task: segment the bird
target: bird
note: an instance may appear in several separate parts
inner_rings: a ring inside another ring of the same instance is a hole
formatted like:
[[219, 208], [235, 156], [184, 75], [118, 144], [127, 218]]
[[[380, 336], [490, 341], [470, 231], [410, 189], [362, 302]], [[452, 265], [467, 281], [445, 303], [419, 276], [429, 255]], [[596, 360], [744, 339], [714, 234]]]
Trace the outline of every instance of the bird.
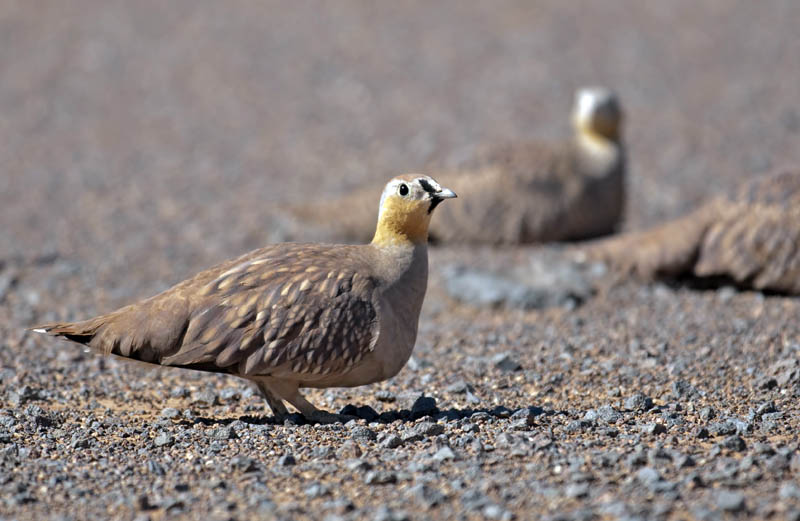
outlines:
[[399, 373], [410, 357], [416, 340], [420, 311], [427, 288], [428, 268], [427, 237], [433, 211], [442, 201], [456, 197], [456, 193], [423, 174], [405, 174], [389, 180], [381, 195], [376, 228], [371, 243], [358, 245], [303, 243], [272, 244], [209, 268], [157, 295], [103, 315], [80, 322], [44, 324], [30, 329], [36, 332], [57, 336], [87, 346], [91, 351], [155, 365], [229, 374], [253, 381], [278, 421], [288, 414], [286, 401], [310, 421], [328, 423], [341, 420], [340, 416], [318, 409], [301, 395], [300, 388], [355, 387], [388, 379]]
[[578, 248], [575, 253], [583, 259], [604, 262], [618, 273], [645, 279], [688, 277], [726, 279], [743, 288], [789, 294], [800, 294], [800, 168], [784, 167], [745, 182], [730, 193], [715, 196], [688, 214], [650, 229], [591, 242]]
[[[576, 91], [572, 111], [573, 136], [562, 142], [514, 142], [480, 147], [460, 168], [438, 171], [432, 175], [463, 196], [463, 203], [442, 208], [430, 230], [431, 242], [479, 244], [519, 244], [570, 241], [594, 238], [615, 232], [623, 216], [625, 201], [626, 156], [622, 135], [623, 114], [617, 95], [605, 87], [584, 87]], [[295, 229], [307, 233], [312, 228], [317, 237], [354, 242], [367, 240], [371, 232], [372, 216], [363, 194], [356, 191], [343, 196], [283, 205], [274, 217], [285, 234], [280, 238], [293, 237]], [[342, 214], [342, 219], [330, 220], [332, 214]]]

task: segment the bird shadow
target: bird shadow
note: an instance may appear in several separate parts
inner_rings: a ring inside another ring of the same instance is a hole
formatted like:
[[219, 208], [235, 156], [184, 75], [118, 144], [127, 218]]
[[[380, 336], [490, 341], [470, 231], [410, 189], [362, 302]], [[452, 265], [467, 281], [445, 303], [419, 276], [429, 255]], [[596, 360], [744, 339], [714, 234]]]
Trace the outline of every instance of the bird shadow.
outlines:
[[[442, 410], [436, 407], [425, 410], [403, 408], [384, 411], [380, 413], [368, 406], [357, 406], [350, 404], [340, 410], [338, 414], [342, 420], [337, 424], [343, 424], [353, 420], [364, 420], [370, 423], [388, 424], [400, 421], [402, 423], [414, 423], [418, 420], [426, 417], [433, 421], [457, 421], [463, 419], [502, 419], [523, 420], [527, 421], [538, 416], [549, 416], [559, 414], [559, 411], [544, 408], [537, 406], [529, 406], [516, 409], [510, 409], [502, 405], [491, 408], [450, 408]], [[185, 425], [200, 424], [209, 426], [216, 425], [228, 425], [237, 421], [254, 426], [277, 425], [313, 425], [317, 423], [307, 420], [301, 413], [292, 413], [281, 419], [271, 415], [243, 415], [236, 418], [220, 418], [197, 416], [191, 419], [184, 419], [178, 422]]]

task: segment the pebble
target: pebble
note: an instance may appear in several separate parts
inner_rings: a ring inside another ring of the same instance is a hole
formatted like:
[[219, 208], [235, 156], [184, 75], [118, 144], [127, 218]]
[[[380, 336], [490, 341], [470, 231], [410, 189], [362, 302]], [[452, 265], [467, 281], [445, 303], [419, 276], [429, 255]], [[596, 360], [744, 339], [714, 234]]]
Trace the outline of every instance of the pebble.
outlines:
[[411, 408], [411, 416], [413, 420], [425, 416], [433, 415], [439, 412], [434, 398], [423, 395], [416, 399]]
[[350, 437], [354, 440], [362, 442], [371, 442], [377, 440], [377, 434], [372, 430], [367, 427], [363, 426], [356, 426], [350, 430]]
[[161, 432], [155, 437], [154, 442], [155, 446], [160, 447], [172, 445], [174, 440], [173, 440], [172, 436], [165, 432]]
[[718, 491], [715, 495], [715, 503], [722, 510], [730, 512], [739, 512], [744, 510], [746, 505], [744, 495], [739, 492], [724, 489]]
[[436, 451], [431, 458], [435, 461], [440, 462], [447, 460], [451, 460], [456, 459], [456, 455], [454, 451], [450, 447], [444, 446]]
[[164, 418], [171, 419], [177, 418], [180, 414], [180, 413], [177, 409], [169, 407], [168, 407], [161, 410], [160, 416]]
[[293, 454], [284, 454], [278, 458], [277, 463], [279, 466], [284, 467], [292, 466], [296, 464], [296, 460]]
[[662, 434], [667, 432], [667, 428], [663, 424], [657, 423], [649, 423], [641, 426], [641, 431], [645, 434], [651, 435], [655, 435]]
[[396, 473], [389, 471], [378, 470], [374, 471], [370, 471], [365, 475], [364, 480], [365, 484], [370, 485], [378, 485], [393, 484], [397, 482], [397, 477]]
[[636, 393], [625, 400], [624, 405], [625, 410], [630, 411], [647, 411], [653, 408], [654, 404], [651, 398], [641, 393]]
[[516, 372], [522, 370], [522, 365], [517, 361], [513, 357], [510, 353], [501, 353], [496, 355], [492, 358], [492, 362], [494, 366], [502, 371], [507, 372]]

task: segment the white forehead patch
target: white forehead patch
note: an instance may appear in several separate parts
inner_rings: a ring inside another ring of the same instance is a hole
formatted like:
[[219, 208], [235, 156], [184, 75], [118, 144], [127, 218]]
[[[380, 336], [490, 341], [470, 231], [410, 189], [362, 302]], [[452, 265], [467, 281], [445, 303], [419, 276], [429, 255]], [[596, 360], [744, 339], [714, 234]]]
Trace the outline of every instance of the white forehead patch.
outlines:
[[608, 104], [615, 104], [615, 94], [610, 90], [603, 87], [585, 87], [576, 91], [573, 109], [573, 117], [576, 122], [585, 122], [592, 119], [596, 112]]

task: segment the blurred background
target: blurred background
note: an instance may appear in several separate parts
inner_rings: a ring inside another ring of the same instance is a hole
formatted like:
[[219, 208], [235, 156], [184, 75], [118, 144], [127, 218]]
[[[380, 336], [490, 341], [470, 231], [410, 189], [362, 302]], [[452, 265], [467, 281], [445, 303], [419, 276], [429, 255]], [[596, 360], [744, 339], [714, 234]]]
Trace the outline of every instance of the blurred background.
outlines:
[[557, 139], [568, 134], [568, 112], [575, 87], [602, 84], [617, 90], [626, 113], [630, 187], [626, 229], [640, 228], [682, 213], [710, 195], [777, 166], [800, 163], [800, 3], [792, 0], [758, 2], [725, 0], [653, 2], [627, 1], [376, 2], [160, 1], [84, 0], [70, 2], [5, 0], [0, 11], [0, 260], [62, 264], [61, 270], [81, 277], [51, 275], [41, 295], [78, 291], [87, 298], [60, 318], [103, 310], [153, 293], [211, 264], [264, 244], [270, 238], [268, 213], [273, 202], [340, 193], [364, 181], [455, 162], [473, 145], [515, 139]]

